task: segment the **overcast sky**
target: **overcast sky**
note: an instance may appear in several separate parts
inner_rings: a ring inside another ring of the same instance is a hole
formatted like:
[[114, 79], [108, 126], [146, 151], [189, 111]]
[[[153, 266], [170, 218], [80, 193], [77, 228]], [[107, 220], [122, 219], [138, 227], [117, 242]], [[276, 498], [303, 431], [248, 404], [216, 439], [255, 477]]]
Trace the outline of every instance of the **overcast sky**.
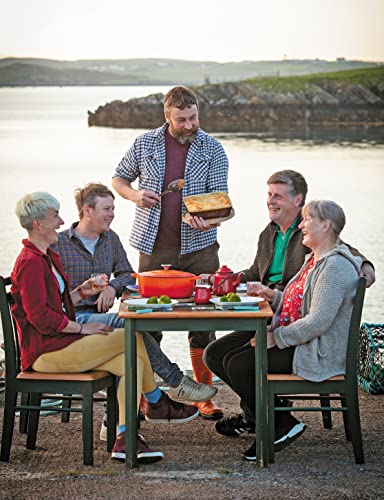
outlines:
[[330, 60], [340, 57], [352, 59], [384, 61], [384, 0], [167, 0], [1, 0], [0, 35], [0, 56], [39, 57], [71, 60], [89, 58], [164, 58], [225, 61], [320, 58]]

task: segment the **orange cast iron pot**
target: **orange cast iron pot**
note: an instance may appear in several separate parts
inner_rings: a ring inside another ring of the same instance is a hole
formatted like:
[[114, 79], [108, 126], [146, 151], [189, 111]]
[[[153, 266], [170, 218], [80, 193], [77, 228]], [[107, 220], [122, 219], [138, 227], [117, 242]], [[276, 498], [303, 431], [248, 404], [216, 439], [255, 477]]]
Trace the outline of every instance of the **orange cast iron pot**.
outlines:
[[194, 281], [202, 277], [190, 273], [177, 270], [168, 270], [157, 270], [138, 273], [132, 273], [132, 277], [137, 278], [138, 282], [139, 291], [142, 297], [148, 297], [166, 295], [174, 299], [191, 297], [194, 287]]

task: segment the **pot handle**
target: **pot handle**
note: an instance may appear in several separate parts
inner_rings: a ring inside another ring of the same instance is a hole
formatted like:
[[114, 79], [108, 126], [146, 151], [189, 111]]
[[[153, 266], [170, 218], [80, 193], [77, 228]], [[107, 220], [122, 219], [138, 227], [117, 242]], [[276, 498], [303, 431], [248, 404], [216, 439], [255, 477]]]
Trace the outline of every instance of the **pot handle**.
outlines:
[[188, 279], [194, 280], [194, 281], [202, 278], [204, 276], [200, 275], [198, 276], [191, 277]]
[[131, 273], [131, 277], [136, 278], [139, 276], [137, 273]]

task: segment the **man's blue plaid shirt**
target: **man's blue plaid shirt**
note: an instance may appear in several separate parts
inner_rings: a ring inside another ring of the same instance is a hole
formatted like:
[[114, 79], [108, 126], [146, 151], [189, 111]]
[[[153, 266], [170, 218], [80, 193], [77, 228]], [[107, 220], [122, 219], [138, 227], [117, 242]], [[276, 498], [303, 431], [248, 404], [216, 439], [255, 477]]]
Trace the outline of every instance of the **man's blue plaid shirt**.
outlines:
[[[228, 191], [227, 179], [228, 175], [228, 159], [221, 144], [211, 136], [199, 129], [196, 137], [190, 147], [186, 161], [185, 176], [185, 183], [182, 193], [183, 197], [192, 195], [218, 191]], [[114, 177], [120, 177], [131, 183], [138, 179], [138, 189], [150, 190], [159, 194], [162, 189], [166, 163], [165, 132], [168, 125], [165, 124], [159, 128], [146, 133], [136, 139], [115, 170]], [[157, 234], [161, 208], [161, 202], [149, 209], [137, 207], [130, 240], [131, 245], [141, 252], [150, 255], [153, 249]], [[217, 228], [206, 231], [193, 230], [189, 225], [182, 223], [181, 234], [181, 254], [185, 254], [200, 250], [214, 243], [217, 238]], [[182, 203], [182, 212], [186, 212], [186, 207]]]
[[[71, 289], [75, 288], [86, 280], [89, 279], [92, 273], [106, 273], [109, 279], [112, 275], [115, 277], [108, 282], [116, 290], [116, 296], [119, 297], [125, 289], [126, 285], [135, 283], [135, 279], [130, 276], [134, 272], [121, 242], [117, 234], [111, 230], [107, 232], [101, 233], [95, 249], [94, 256], [86, 249], [74, 231], [78, 223], [74, 223], [70, 228], [59, 233], [57, 243], [50, 247], [60, 254], [61, 259], [65, 273], [69, 276]], [[98, 296], [91, 296], [89, 299], [83, 300], [77, 304], [77, 307], [89, 306], [89, 309], [95, 310], [94, 303]]]

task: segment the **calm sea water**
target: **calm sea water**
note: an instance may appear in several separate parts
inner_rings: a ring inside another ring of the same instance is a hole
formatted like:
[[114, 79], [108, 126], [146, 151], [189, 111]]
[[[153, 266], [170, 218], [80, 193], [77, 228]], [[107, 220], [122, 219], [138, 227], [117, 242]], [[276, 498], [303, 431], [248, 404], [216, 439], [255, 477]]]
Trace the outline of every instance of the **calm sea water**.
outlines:
[[[114, 167], [133, 141], [143, 130], [125, 129], [91, 128], [87, 127], [87, 110], [94, 111], [98, 106], [115, 99], [127, 99], [165, 90], [169, 87], [76, 87], [72, 88], [34, 88], [0, 89], [0, 183], [1, 189], [0, 208], [1, 233], [0, 244], [0, 273], [8, 276], [19, 251], [24, 232], [18, 225], [14, 210], [16, 200], [27, 192], [38, 190], [48, 190], [62, 202], [61, 213], [67, 225], [76, 219], [73, 190], [92, 180], [110, 184]], [[333, 199], [343, 207], [347, 216], [347, 224], [342, 235], [344, 239], [358, 248], [373, 261], [376, 267], [377, 283], [367, 291], [363, 320], [375, 323], [383, 323], [384, 226], [382, 212], [384, 177], [384, 140], [378, 140], [376, 135], [375, 140], [344, 139], [320, 140], [280, 139], [264, 136], [219, 135], [230, 161], [230, 194], [237, 216], [223, 224], [219, 231], [221, 262], [237, 271], [247, 267], [253, 262], [259, 233], [268, 222], [266, 206], [266, 179], [275, 171], [289, 167], [302, 172], [309, 184], [308, 199], [319, 198]], [[137, 267], [138, 255], [127, 243], [135, 207], [130, 202], [116, 199], [116, 217], [112, 227], [120, 236], [133, 266]], [[185, 368], [190, 368], [186, 337], [184, 333], [165, 335], [164, 350]]]

